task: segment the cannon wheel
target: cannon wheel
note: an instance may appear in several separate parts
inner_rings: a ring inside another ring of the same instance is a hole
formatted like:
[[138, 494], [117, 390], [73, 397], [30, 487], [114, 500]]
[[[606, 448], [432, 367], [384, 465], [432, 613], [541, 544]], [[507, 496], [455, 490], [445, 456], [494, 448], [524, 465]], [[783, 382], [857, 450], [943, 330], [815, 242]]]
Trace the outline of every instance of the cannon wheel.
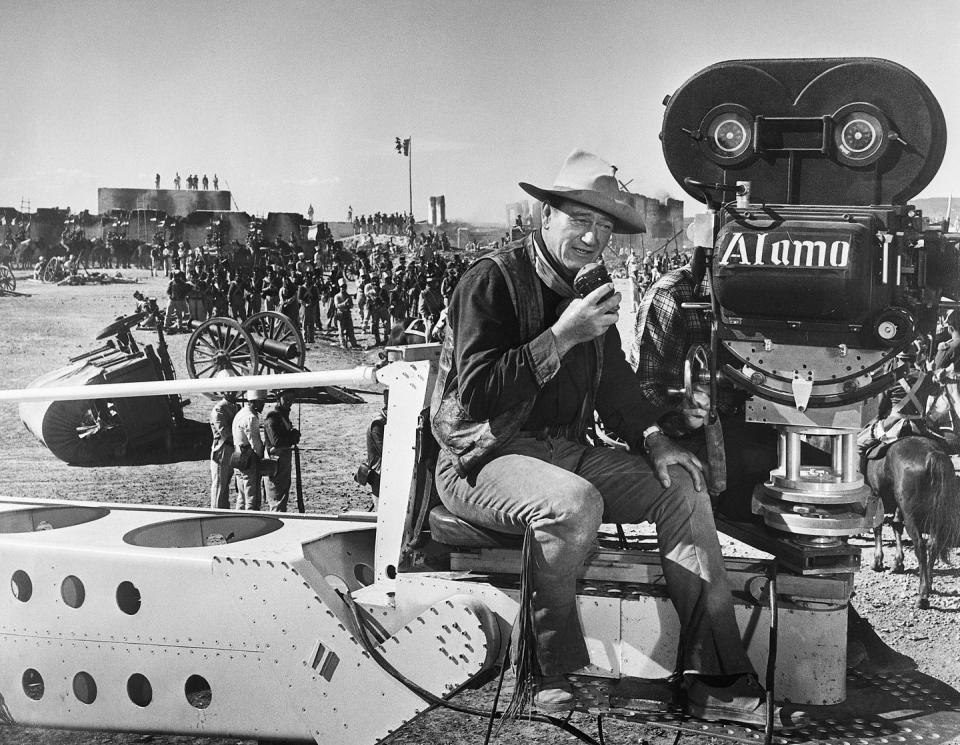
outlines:
[[2, 264], [0, 267], [0, 292], [12, 292], [16, 290], [16, 278], [10, 266], [6, 264]]
[[187, 343], [186, 358], [187, 370], [191, 378], [212, 378], [224, 371], [231, 376], [254, 375], [258, 373], [258, 357], [255, 346], [250, 336], [242, 326], [232, 319], [216, 317], [204, 322], [192, 333]]
[[243, 328], [249, 333], [286, 344], [296, 343], [297, 347], [297, 357], [289, 362], [294, 363], [299, 367], [303, 367], [305, 359], [306, 350], [305, 343], [298, 327], [284, 314], [272, 311], [264, 311], [253, 315], [243, 323]]
[[61, 265], [59, 257], [51, 257], [47, 262], [44, 268], [41, 278], [44, 283], [52, 283], [58, 281], [60, 272]]

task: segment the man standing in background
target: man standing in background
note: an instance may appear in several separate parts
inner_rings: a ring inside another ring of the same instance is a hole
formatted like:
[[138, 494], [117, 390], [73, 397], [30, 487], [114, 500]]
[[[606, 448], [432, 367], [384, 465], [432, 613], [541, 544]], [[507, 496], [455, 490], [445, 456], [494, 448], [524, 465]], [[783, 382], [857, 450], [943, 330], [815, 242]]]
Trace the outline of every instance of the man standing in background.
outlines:
[[300, 431], [293, 426], [290, 417], [291, 408], [295, 400], [294, 392], [283, 390], [278, 393], [278, 402], [275, 408], [265, 416], [264, 429], [267, 456], [277, 460], [276, 474], [266, 475], [264, 481], [267, 503], [270, 511], [279, 512], [287, 512], [292, 472], [292, 449], [300, 442]]
[[210, 424], [213, 436], [211, 451], [211, 508], [222, 509], [230, 509], [230, 488], [234, 473], [232, 458], [234, 451], [232, 425], [235, 417], [239, 410], [234, 392], [225, 392], [214, 405], [210, 415]]
[[241, 510], [261, 510], [261, 491], [259, 461], [263, 458], [264, 448], [260, 433], [260, 414], [263, 410], [267, 396], [266, 390], [248, 390], [246, 398], [246, 404], [235, 416], [231, 427], [235, 450], [233, 461], [237, 484], [238, 493], [236, 509]]

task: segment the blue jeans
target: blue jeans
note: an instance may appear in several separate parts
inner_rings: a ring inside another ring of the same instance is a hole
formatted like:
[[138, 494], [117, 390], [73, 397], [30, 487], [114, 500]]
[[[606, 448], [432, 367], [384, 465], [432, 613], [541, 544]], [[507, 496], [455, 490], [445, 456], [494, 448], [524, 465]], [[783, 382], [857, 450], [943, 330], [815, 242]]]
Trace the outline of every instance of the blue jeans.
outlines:
[[663, 488], [646, 459], [622, 450], [589, 446], [557, 438], [540, 439], [521, 435], [500, 450], [500, 454], [467, 478], [457, 476], [451, 457], [442, 450], [437, 464], [437, 486], [442, 502], [452, 513], [472, 523], [497, 531], [518, 534], [531, 525], [534, 540], [533, 603], [541, 675], [569, 673], [589, 663], [576, 606], [576, 579], [579, 568], [594, 549], [597, 530], [602, 522], [630, 523], [655, 522], [667, 590], [680, 618], [683, 673], [726, 675], [754, 672], [739, 634], [708, 493], [696, 491], [685, 469], [670, 467], [671, 487]]

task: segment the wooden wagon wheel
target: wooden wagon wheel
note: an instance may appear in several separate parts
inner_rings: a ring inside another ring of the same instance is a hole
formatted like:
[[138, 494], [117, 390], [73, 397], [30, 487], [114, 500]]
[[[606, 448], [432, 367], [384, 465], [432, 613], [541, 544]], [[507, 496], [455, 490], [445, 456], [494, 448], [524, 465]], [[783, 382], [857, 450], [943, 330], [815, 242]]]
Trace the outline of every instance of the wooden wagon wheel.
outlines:
[[187, 343], [186, 362], [188, 373], [191, 378], [212, 378], [224, 373], [231, 376], [254, 375], [258, 373], [259, 363], [255, 345], [247, 332], [235, 320], [219, 317], [215, 317], [204, 322], [192, 333]]
[[13, 292], [16, 288], [16, 278], [11, 268], [7, 264], [2, 264], [0, 267], [0, 291]]
[[303, 367], [306, 353], [305, 343], [298, 327], [284, 314], [272, 311], [264, 311], [253, 315], [243, 323], [243, 328], [252, 335], [256, 335], [288, 345], [296, 343], [297, 353], [296, 358], [285, 360], [299, 367]]

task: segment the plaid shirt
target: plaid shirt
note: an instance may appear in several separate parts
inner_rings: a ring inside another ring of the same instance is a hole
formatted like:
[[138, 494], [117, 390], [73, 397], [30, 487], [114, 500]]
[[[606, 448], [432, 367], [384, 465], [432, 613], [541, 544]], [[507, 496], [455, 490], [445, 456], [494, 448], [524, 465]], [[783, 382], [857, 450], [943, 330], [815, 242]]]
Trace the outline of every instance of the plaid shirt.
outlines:
[[692, 267], [688, 264], [664, 275], [646, 290], [635, 323], [633, 342], [631, 346], [630, 363], [640, 380], [645, 398], [654, 405], [668, 407], [677, 404], [667, 394], [667, 388], [682, 388], [685, 357], [690, 347], [696, 344], [709, 344], [710, 328], [708, 316], [700, 311], [682, 309], [681, 304], [687, 302], [702, 302], [710, 295], [707, 276], [695, 288]]

